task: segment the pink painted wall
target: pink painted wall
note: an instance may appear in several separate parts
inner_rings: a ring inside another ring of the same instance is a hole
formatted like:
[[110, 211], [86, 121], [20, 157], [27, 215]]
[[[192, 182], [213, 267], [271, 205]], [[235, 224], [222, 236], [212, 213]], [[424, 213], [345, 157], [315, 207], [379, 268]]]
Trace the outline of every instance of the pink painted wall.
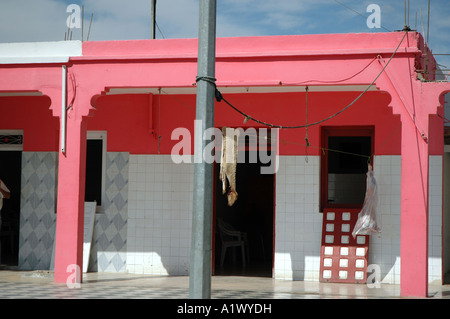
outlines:
[[[103, 96], [97, 102], [97, 109], [94, 116], [88, 118], [88, 130], [108, 130], [108, 151], [119, 152], [129, 152], [133, 154], [158, 154], [158, 127], [161, 122], [161, 154], [169, 154], [178, 140], [171, 141], [171, 134], [174, 129], [180, 127], [188, 128], [192, 133], [195, 116], [195, 95], [169, 95], [153, 96], [152, 123], [149, 123], [148, 95]], [[368, 125], [375, 125], [375, 143], [376, 155], [400, 155], [400, 122], [398, 116], [394, 116], [388, 104], [390, 100], [389, 95], [376, 92], [368, 92], [363, 98], [344, 113], [322, 124], [335, 126]], [[225, 95], [228, 101], [249, 114], [264, 121], [286, 125], [305, 124], [305, 93], [265, 93], [263, 94], [233, 94]], [[336, 112], [358, 96], [360, 92], [321, 93], [313, 92], [308, 94], [308, 123], [318, 121]], [[282, 129], [279, 138], [287, 143], [280, 143], [280, 155], [305, 155], [304, 138], [306, 129]], [[262, 127], [251, 121], [243, 124], [243, 117], [222, 101], [215, 106], [215, 126], [252, 127]], [[309, 127], [309, 135], [311, 146], [320, 147], [320, 126]], [[312, 147], [307, 152], [311, 155], [320, 155], [320, 149]], [[153, 136], [149, 131], [152, 126], [157, 130]], [[161, 110], [160, 121], [157, 111]]]
[[[153, 110], [148, 107], [149, 95], [126, 95], [104, 96], [98, 100], [98, 107], [93, 117], [88, 117], [88, 130], [103, 130], [108, 132], [108, 152], [129, 152], [133, 154], [158, 154], [158, 127], [159, 123], [158, 110], [161, 109], [161, 154], [170, 154], [172, 147], [179, 141], [170, 139], [172, 131], [178, 127], [187, 127], [192, 133], [195, 116], [195, 95], [177, 95], [169, 96], [163, 93], [159, 99], [158, 95], [153, 96]], [[25, 134], [24, 151], [57, 151], [59, 143], [59, 118], [53, 117], [49, 107], [49, 99], [45, 97], [1, 97], [0, 102], [0, 129], [23, 129]], [[400, 135], [398, 128], [400, 124], [398, 116], [394, 116], [388, 104], [391, 98], [386, 93], [368, 92], [363, 98], [344, 113], [322, 124], [335, 126], [364, 125], [375, 125], [375, 145], [376, 155], [400, 155]], [[225, 95], [228, 101], [249, 114], [264, 121], [286, 125], [296, 125], [305, 123], [305, 93], [266, 93], [264, 94], [231, 94]], [[336, 112], [355, 98], [360, 92], [321, 93], [309, 92], [308, 123], [317, 121]], [[305, 155], [304, 138], [306, 129], [282, 129], [279, 138], [287, 143], [280, 143], [280, 155]], [[215, 104], [215, 127], [229, 126], [242, 127], [261, 126], [251, 121], [244, 124], [242, 116], [223, 102]], [[307, 152], [311, 155], [320, 155], [320, 150], [316, 148], [320, 146], [320, 126], [309, 127], [309, 136], [312, 146]], [[442, 151], [442, 144], [433, 139], [430, 149], [435, 155]], [[155, 135], [149, 132], [153, 126], [156, 130]], [[152, 123], [148, 118], [152, 110]], [[439, 122], [440, 118], [432, 118], [434, 122]]]
[[[231, 38], [217, 38], [217, 52], [216, 75], [218, 86], [275, 85], [293, 85], [308, 81], [309, 85], [322, 84], [318, 81], [334, 81], [356, 74], [366, 67], [365, 71], [339, 84], [356, 84], [369, 83], [382, 69], [374, 58], [380, 54], [386, 61], [402, 38], [403, 32], [372, 34], [340, 34]], [[73, 111], [86, 116], [90, 107], [90, 99], [111, 87], [191, 87], [197, 72], [197, 39], [172, 39], [168, 40], [146, 40], [83, 42], [83, 56], [71, 58], [68, 68], [68, 100], [73, 97], [71, 78], [76, 79], [78, 105]], [[101, 96], [95, 103], [97, 109], [88, 121], [88, 130], [108, 130], [108, 151], [128, 151], [135, 154], [158, 153], [158, 140], [148, 132], [151, 127], [156, 128], [161, 120], [161, 153], [168, 154], [176, 141], [170, 141], [170, 132], [177, 127], [186, 127], [192, 130], [195, 113], [195, 95], [170, 97], [163, 94], [160, 99], [156, 94], [153, 98], [153, 123], [149, 124], [148, 96]], [[61, 67], [38, 65], [32, 68], [10, 67], [1, 69], [0, 90], [39, 90], [50, 96], [52, 103], [45, 108], [39, 98], [0, 98], [0, 128], [18, 128], [31, 132], [25, 141], [25, 150], [58, 150], [59, 119], [49, 115], [59, 116]], [[400, 154], [400, 134], [395, 135], [379, 148], [399, 125], [399, 119], [388, 105], [391, 100], [390, 94], [369, 92], [347, 111], [322, 125], [375, 125], [375, 148], [378, 154]], [[228, 100], [252, 116], [271, 122], [283, 124], [301, 124], [305, 122], [305, 94], [295, 93], [284, 94], [238, 95], [227, 96]], [[309, 92], [309, 122], [324, 118], [351, 102], [359, 93], [354, 92], [328, 93]], [[281, 130], [281, 138], [288, 143], [279, 146], [281, 154], [304, 154], [304, 146], [291, 143], [304, 143], [304, 130]], [[216, 126], [225, 125], [243, 127], [242, 117], [223, 103], [216, 103]], [[401, 44], [397, 57], [418, 55], [424, 49], [421, 35], [411, 31]], [[310, 141], [313, 146], [319, 146], [319, 127], [311, 127], [309, 131]], [[393, 60], [389, 68], [393, 74], [403, 74], [406, 63], [396, 65]], [[432, 153], [441, 153], [441, 142], [433, 142]], [[309, 154], [319, 154], [319, 150], [310, 147]], [[161, 116], [157, 115], [161, 100]], [[176, 98], [191, 107], [179, 103]], [[36, 116], [27, 116], [36, 111]], [[250, 121], [247, 126], [255, 125]]]
[[50, 108], [50, 101], [48, 97], [43, 96], [41, 97], [0, 97], [0, 129], [4, 130], [11, 129], [20, 129], [24, 130], [24, 138], [23, 151], [57, 151], [59, 143], [59, 118], [53, 117]]

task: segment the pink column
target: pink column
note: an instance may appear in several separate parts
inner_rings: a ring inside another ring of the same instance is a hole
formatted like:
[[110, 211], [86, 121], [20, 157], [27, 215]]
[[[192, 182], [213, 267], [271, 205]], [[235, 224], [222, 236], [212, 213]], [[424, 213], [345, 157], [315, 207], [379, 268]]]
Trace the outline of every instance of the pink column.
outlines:
[[74, 116], [67, 119], [67, 127], [66, 154], [59, 152], [58, 185], [56, 237], [54, 281], [58, 283], [81, 283], [81, 276], [83, 252], [84, 199], [85, 187], [86, 145], [86, 136], [87, 132], [86, 121], [83, 121], [81, 116], [78, 118]]
[[414, 83], [415, 103], [415, 112], [408, 113], [404, 107], [400, 113], [402, 117], [402, 142], [401, 146], [402, 156], [401, 187], [401, 241], [400, 246], [401, 262], [400, 285], [402, 296], [423, 297], [428, 297], [428, 233], [429, 225], [428, 221], [429, 203], [429, 162], [430, 150], [435, 154], [439, 148], [443, 152], [443, 136], [439, 136], [442, 132], [442, 121], [430, 121], [430, 115], [443, 111], [438, 108], [443, 106], [442, 99], [442, 94], [450, 88], [449, 83], [440, 83], [427, 82], [423, 83]]
[[400, 280], [401, 296], [427, 297], [428, 293], [428, 187], [429, 156], [428, 145], [416, 128], [412, 120], [403, 115], [402, 120], [402, 142], [401, 146], [402, 156], [401, 181], [401, 228], [400, 245], [401, 265]]
[[[402, 128], [401, 151], [402, 160], [401, 175], [401, 198], [400, 253], [401, 260], [400, 271], [401, 296], [422, 297], [428, 297], [428, 207], [429, 185], [429, 147], [430, 131], [433, 139], [435, 128], [430, 128], [429, 121], [430, 114], [436, 114], [438, 107], [442, 106], [439, 100], [439, 95], [449, 86], [431, 82], [421, 82], [414, 79], [410, 67], [414, 62], [405, 60], [392, 63], [378, 80], [377, 86], [390, 94], [392, 99], [390, 104], [393, 109], [393, 113], [401, 115]], [[380, 58], [380, 64], [384, 67], [384, 63]]]

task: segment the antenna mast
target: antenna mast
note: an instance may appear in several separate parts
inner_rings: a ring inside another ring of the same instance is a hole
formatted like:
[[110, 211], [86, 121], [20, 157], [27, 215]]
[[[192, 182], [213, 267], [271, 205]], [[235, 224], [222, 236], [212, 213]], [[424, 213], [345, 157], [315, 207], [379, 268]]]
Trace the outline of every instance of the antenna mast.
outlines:
[[151, 13], [151, 19], [152, 23], [151, 32], [151, 38], [154, 39], [156, 38], [156, 0], [152, 0]]

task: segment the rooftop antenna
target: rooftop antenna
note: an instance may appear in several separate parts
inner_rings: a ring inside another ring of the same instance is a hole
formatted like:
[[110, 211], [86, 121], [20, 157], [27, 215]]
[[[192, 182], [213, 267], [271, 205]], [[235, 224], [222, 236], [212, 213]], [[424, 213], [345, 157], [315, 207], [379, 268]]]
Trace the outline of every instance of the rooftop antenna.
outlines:
[[90, 24], [89, 23], [89, 28], [87, 36], [87, 40], [85, 41], [89, 41], [90, 32], [91, 30], [91, 26], [93, 18], [93, 13], [91, 13]]
[[404, 0], [404, 23], [405, 27], [407, 24], [407, 20], [406, 15], [407, 17], [406, 10], [406, 1], [408, 0]]
[[151, 38], [154, 39], [156, 38], [156, 0], [152, 0], [151, 13], [151, 19], [152, 23], [151, 32]]
[[431, 6], [430, 0], [428, 0], [428, 14], [427, 29], [427, 34], [426, 41], [428, 47], [429, 39], [429, 31], [430, 15], [430, 4]]
[[415, 17], [415, 31], [417, 31], [417, 12], [416, 10]]
[[404, 26], [403, 31], [411, 31], [409, 24], [409, 11], [410, 1], [405, 0], [404, 3]]
[[409, 28], [410, 22], [409, 24], [410, 12], [410, 0], [408, 0], [408, 4], [407, 15], [407, 24]]
[[70, 18], [69, 22], [70, 21], [68, 26], [67, 31], [65, 35], [65, 40], [69, 40], [70, 35], [71, 21], [72, 21]]
[[84, 37], [84, 5], [82, 5], [82, 14], [81, 19], [82, 17], [81, 32], [81, 40], [83, 43]]

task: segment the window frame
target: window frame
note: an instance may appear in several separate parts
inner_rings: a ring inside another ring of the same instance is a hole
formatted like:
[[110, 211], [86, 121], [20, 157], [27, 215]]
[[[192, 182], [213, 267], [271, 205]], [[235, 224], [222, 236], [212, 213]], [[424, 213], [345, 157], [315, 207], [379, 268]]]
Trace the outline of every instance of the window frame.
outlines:
[[23, 151], [23, 145], [24, 135], [24, 131], [22, 130], [0, 130], [0, 135], [18, 135], [22, 136], [22, 143], [20, 144], [0, 144], [0, 150], [3, 151]]
[[363, 203], [359, 204], [332, 204], [328, 203], [328, 149], [329, 149], [328, 145], [329, 137], [370, 137], [371, 141], [371, 156], [370, 161], [373, 162], [374, 144], [375, 130], [374, 126], [323, 126], [321, 129], [321, 143], [322, 151], [321, 155], [320, 178], [320, 210], [322, 213], [324, 209], [331, 208], [339, 208], [358, 209], [362, 208]]

